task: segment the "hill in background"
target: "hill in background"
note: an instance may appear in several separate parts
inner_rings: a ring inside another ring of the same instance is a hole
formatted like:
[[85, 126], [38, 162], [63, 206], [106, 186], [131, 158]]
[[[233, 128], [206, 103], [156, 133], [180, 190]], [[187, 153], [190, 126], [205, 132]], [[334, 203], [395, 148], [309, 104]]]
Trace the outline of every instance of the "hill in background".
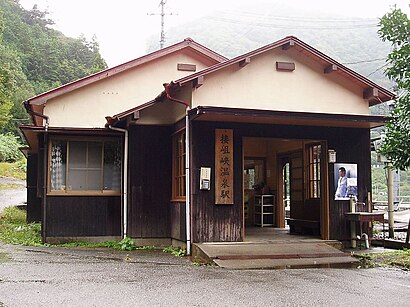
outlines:
[[[268, 44], [288, 36], [293, 35], [336, 60], [385, 87], [391, 89], [393, 84], [383, 75], [386, 57], [390, 49], [389, 43], [382, 43], [377, 34], [378, 26], [378, 19], [339, 17], [336, 12], [324, 15], [314, 11], [278, 1], [269, 1], [263, 6], [257, 7], [251, 4], [239, 10], [226, 12], [221, 11], [194, 21], [167, 30], [167, 45], [180, 41], [185, 38], [189, 37], [217, 52], [231, 58]], [[149, 41], [149, 52], [158, 49], [158, 37], [156, 36]]]

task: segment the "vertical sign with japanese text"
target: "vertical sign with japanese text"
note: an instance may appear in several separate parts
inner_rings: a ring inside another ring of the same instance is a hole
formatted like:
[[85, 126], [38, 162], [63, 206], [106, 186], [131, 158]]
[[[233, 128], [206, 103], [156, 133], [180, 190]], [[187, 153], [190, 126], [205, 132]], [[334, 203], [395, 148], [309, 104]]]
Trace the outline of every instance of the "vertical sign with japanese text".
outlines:
[[215, 132], [215, 200], [215, 204], [234, 204], [233, 170], [233, 131], [230, 129], [216, 129]]

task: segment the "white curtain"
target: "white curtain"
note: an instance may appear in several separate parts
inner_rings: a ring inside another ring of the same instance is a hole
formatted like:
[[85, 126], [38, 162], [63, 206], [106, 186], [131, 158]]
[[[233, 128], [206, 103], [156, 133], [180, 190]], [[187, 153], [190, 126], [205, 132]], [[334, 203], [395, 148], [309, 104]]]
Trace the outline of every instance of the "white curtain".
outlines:
[[59, 144], [54, 144], [52, 145], [51, 154], [50, 173], [51, 177], [51, 190], [61, 190], [63, 187], [64, 182], [63, 181], [63, 159], [62, 146]]

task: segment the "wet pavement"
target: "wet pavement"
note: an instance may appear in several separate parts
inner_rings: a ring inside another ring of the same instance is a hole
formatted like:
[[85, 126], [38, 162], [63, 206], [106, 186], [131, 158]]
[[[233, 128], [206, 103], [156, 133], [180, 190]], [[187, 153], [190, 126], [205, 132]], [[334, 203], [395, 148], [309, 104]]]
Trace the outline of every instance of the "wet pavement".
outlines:
[[[0, 212], [2, 212], [4, 208], [11, 206], [23, 205], [26, 204], [26, 181], [13, 178], [0, 176]], [[10, 189], [6, 188], [10, 186]]]
[[106, 249], [56, 248], [46, 247], [29, 247], [0, 245], [0, 306], [169, 306], [387, 306], [407, 306], [410, 299], [410, 273], [393, 269], [305, 269], [283, 270], [228, 270], [215, 267], [193, 266], [188, 258], [180, 258], [158, 251], [119, 252]]
[[[377, 268], [373, 269], [304, 269], [282, 270], [228, 270], [212, 266], [194, 266], [188, 257], [180, 258], [158, 251], [119, 252], [108, 249], [62, 248], [50, 247], [30, 247], [6, 245], [0, 243], [0, 307], [27, 306], [387, 306], [408, 306], [410, 299], [410, 273], [401, 270]], [[22, 187], [15, 190], [0, 190], [0, 210], [9, 205], [23, 204], [25, 200], [25, 181], [14, 181]]]

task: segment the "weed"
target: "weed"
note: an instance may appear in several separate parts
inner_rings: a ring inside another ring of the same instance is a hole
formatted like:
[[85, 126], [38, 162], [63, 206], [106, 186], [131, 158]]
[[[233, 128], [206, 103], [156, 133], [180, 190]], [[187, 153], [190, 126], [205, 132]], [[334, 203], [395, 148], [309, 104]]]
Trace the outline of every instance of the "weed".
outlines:
[[26, 166], [26, 161], [27, 160], [23, 159], [19, 161], [14, 163], [4, 162], [0, 162], [0, 176], [16, 178], [18, 179], [25, 180], [26, 178], [26, 169], [25, 164]]
[[118, 244], [116, 244], [112, 247], [115, 249], [126, 251], [130, 251], [138, 249], [135, 242], [136, 241], [128, 237], [125, 237], [125, 238], [118, 242]]
[[186, 250], [182, 248], [178, 247], [167, 247], [163, 249], [163, 252], [167, 253], [171, 253], [175, 256], [179, 257], [183, 257], [186, 256]]
[[14, 244], [30, 246], [36, 246], [41, 245], [41, 225], [38, 223], [26, 223], [26, 212], [22, 210], [15, 207], [7, 207], [0, 215], [0, 240], [6, 243], [10, 244]]
[[379, 266], [386, 267], [395, 267], [400, 268], [404, 270], [410, 270], [410, 252], [407, 248], [403, 250], [400, 250], [391, 252], [370, 254], [353, 255], [358, 258], [359, 258], [363, 268], [364, 267], [367, 268]]
[[153, 250], [158, 248], [151, 246], [137, 246], [134, 240], [128, 237], [125, 238], [120, 241], [108, 241], [96, 243], [84, 242], [73, 242], [61, 244], [42, 244], [41, 231], [41, 224], [37, 223], [26, 223], [26, 211], [19, 209], [16, 207], [7, 207], [0, 215], [0, 240], [8, 244], [32, 246], [39, 246], [41, 245], [49, 247], [73, 247], [96, 248], [100, 248], [102, 247], [125, 251], [140, 250]]
[[0, 190], [14, 190], [23, 188], [24, 186], [17, 184], [13, 184], [14, 183], [10, 184], [0, 184]]

